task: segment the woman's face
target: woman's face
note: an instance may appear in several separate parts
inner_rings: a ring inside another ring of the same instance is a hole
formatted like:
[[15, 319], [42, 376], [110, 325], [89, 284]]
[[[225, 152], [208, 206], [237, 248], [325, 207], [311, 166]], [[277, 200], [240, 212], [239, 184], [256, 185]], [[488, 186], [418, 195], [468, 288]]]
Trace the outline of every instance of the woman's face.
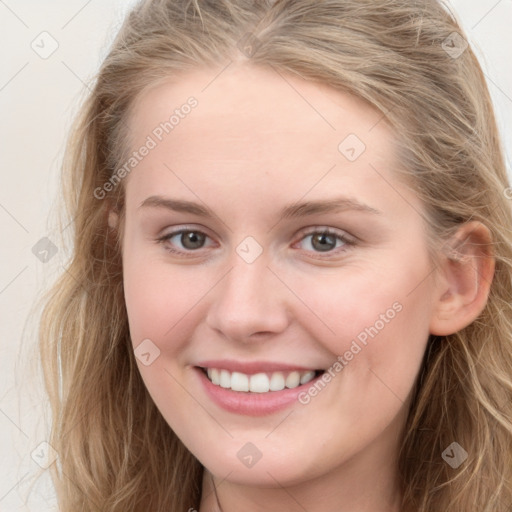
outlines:
[[364, 473], [378, 460], [382, 467], [394, 465], [399, 435], [427, 343], [435, 293], [421, 204], [415, 194], [398, 180], [394, 172], [399, 164], [394, 152], [393, 133], [380, 114], [353, 96], [276, 72], [238, 64], [222, 71], [200, 70], [185, 75], [176, 83], [162, 83], [140, 96], [130, 118], [132, 158], [126, 180], [126, 213], [122, 246], [125, 296], [131, 335], [140, 371], [148, 390], [168, 424], [209, 471], [232, 482], [272, 486], [294, 484], [351, 468]]

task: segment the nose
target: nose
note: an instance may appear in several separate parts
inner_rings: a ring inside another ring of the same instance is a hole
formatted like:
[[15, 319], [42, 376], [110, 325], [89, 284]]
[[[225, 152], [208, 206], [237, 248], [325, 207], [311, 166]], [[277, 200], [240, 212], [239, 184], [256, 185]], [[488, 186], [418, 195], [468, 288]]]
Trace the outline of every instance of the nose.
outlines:
[[268, 267], [268, 260], [262, 256], [252, 263], [247, 263], [235, 254], [230, 270], [212, 291], [209, 310], [206, 319], [207, 325], [225, 337], [237, 342], [249, 342], [271, 337], [284, 331], [290, 323], [290, 308], [287, 302], [290, 298], [290, 293], [284, 285]]

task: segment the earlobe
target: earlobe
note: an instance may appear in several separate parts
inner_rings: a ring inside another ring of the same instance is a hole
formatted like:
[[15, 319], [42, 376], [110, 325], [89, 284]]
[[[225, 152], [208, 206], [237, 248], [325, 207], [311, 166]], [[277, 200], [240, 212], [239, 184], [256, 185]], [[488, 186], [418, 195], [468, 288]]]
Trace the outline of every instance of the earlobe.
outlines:
[[109, 209], [108, 214], [108, 224], [109, 228], [113, 230], [117, 229], [119, 222], [119, 215], [114, 211]]
[[437, 295], [430, 324], [430, 333], [434, 335], [448, 335], [459, 331], [473, 322], [479, 315], [486, 305], [494, 272], [495, 264], [492, 248], [492, 237], [487, 227], [480, 222], [472, 221], [462, 226], [452, 238], [441, 256], [441, 262], [438, 271], [439, 278], [436, 290]]

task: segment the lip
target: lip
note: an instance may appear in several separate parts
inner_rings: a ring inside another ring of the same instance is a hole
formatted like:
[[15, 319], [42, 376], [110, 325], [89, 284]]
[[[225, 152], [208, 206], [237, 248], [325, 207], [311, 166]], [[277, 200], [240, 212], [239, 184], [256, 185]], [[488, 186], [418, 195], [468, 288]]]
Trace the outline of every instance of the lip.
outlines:
[[200, 362], [194, 366], [205, 368], [225, 369], [231, 372], [238, 372], [250, 375], [265, 372], [290, 371], [297, 371], [301, 372], [306, 371], [324, 370], [320, 368], [314, 368], [295, 365], [285, 364], [274, 362], [257, 361], [245, 362], [230, 360], [210, 360], [206, 361]]
[[[298, 396], [306, 390], [322, 377], [322, 373], [307, 383], [292, 389], [286, 389], [264, 393], [258, 393], [234, 391], [230, 389], [223, 388], [212, 383], [200, 367], [193, 367], [206, 393], [214, 403], [226, 411], [237, 414], [248, 416], [260, 416], [269, 415], [281, 411], [298, 402]], [[285, 369], [281, 365], [279, 369], [269, 371], [277, 371]], [[262, 372], [262, 365], [257, 367]], [[217, 368], [220, 366], [207, 366]], [[298, 367], [292, 367], [292, 371]], [[232, 371], [242, 371], [236, 369]], [[229, 369], [224, 366], [224, 369]]]

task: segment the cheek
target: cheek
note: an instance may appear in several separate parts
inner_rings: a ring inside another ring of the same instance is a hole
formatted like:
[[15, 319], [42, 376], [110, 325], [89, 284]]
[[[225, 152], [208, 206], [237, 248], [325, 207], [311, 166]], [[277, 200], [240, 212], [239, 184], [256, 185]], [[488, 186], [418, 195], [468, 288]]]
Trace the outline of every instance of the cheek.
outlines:
[[405, 399], [420, 367], [428, 339], [431, 310], [431, 297], [430, 281], [425, 279], [429, 274], [429, 262], [423, 254], [406, 252], [400, 254], [396, 252], [388, 255], [382, 254], [377, 265], [369, 264], [359, 268], [345, 268], [326, 279], [310, 276], [295, 280], [298, 285], [295, 290], [300, 297], [304, 297], [316, 316], [303, 321], [302, 328], [310, 332], [312, 338], [329, 350], [333, 355], [333, 364], [337, 356], [342, 356], [343, 371], [357, 374], [358, 381], [369, 383], [372, 378], [380, 378], [400, 396]]
[[[160, 410], [167, 413], [166, 419], [173, 428], [176, 421], [175, 414], [169, 415], [169, 397], [172, 397], [173, 411], [188, 410], [193, 405], [187, 398], [178, 382], [183, 379], [180, 368], [187, 363], [187, 345], [197, 321], [198, 304], [205, 292], [198, 279], [172, 268], [161, 261], [134, 251], [123, 260], [123, 274], [125, 299], [132, 345], [137, 356], [137, 346], [147, 347], [139, 353], [149, 352], [151, 356], [148, 366], [144, 364], [143, 359], [137, 360], [140, 373], [148, 391]], [[152, 343], [147, 343], [148, 338]]]
[[165, 254], [151, 255], [133, 251], [128, 255], [130, 245], [126, 245], [123, 261], [123, 275], [125, 300], [133, 346], [137, 346], [143, 340], [148, 338], [154, 341], [162, 351], [169, 353], [182, 349], [198, 320], [198, 315], [203, 314], [204, 299], [215, 283], [216, 276], [209, 270], [200, 271], [192, 265], [174, 266], [165, 261]]

